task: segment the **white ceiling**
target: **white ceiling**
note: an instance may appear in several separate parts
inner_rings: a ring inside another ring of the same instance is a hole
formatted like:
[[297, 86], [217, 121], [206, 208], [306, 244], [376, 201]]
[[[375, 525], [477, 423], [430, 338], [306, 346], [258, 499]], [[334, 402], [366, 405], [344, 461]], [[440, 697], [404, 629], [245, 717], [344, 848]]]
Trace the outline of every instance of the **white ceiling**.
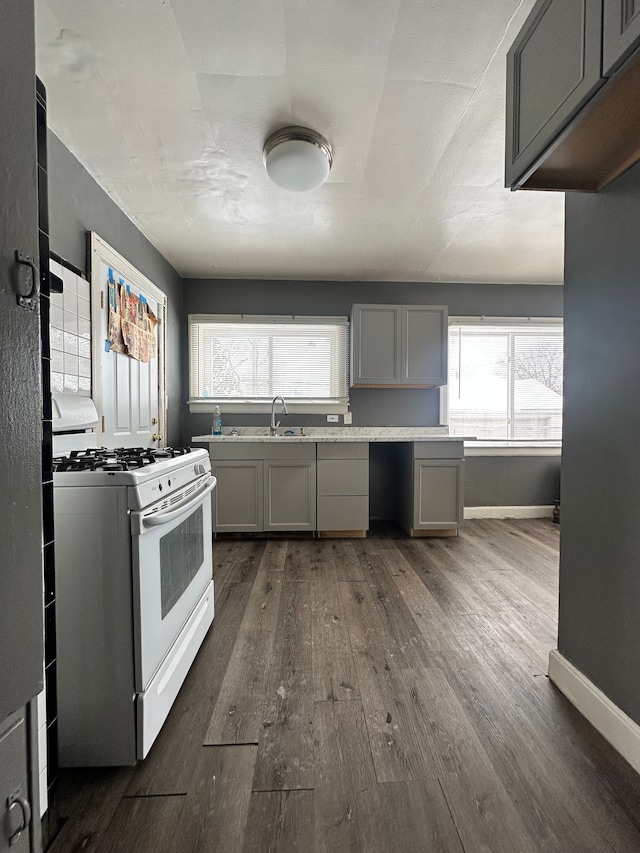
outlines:
[[[36, 0], [37, 69], [47, 88], [49, 126], [182, 276], [427, 281], [561, 283], [563, 274], [563, 194], [510, 192], [503, 188], [505, 57], [534, 0], [128, 0], [89, 4], [86, 0]], [[334, 149], [334, 165], [326, 184], [310, 193], [287, 193], [269, 182], [261, 162], [262, 143], [269, 132], [289, 124], [310, 126], [328, 138]]]

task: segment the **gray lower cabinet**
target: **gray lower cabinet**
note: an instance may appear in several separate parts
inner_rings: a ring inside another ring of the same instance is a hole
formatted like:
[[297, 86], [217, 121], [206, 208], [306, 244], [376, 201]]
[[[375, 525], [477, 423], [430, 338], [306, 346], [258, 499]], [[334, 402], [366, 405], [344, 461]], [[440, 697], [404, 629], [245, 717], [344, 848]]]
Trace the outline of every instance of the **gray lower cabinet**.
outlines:
[[603, 76], [610, 76], [640, 44], [640, 0], [604, 0], [603, 37]]
[[459, 531], [463, 522], [464, 492], [464, 473], [463, 442], [417, 442], [405, 445], [402, 449], [399, 476], [399, 524], [411, 535], [439, 531]]
[[[304, 459], [269, 459], [264, 462], [264, 529], [268, 531], [312, 531], [316, 529], [316, 462], [314, 458]], [[315, 452], [315, 445], [310, 444], [306, 446]]]
[[245, 532], [316, 530], [316, 473], [315, 442], [294, 444], [283, 439], [282, 444], [261, 442], [210, 444], [211, 469], [218, 482], [213, 493], [212, 510], [213, 532]]
[[[369, 442], [288, 442], [284, 438], [281, 442], [225, 442], [210, 445], [212, 470], [217, 479], [212, 505], [213, 532], [314, 531], [325, 534], [344, 533], [363, 535], [369, 528]], [[397, 490], [398, 500], [398, 523], [411, 535], [436, 531], [456, 531], [462, 526], [463, 514], [464, 463], [462, 441], [403, 442], [398, 450]]]
[[539, 159], [573, 117], [604, 82], [601, 73], [602, 0], [538, 0], [507, 56], [507, 108], [505, 181], [507, 186], [514, 188], [523, 184]]
[[351, 385], [357, 387], [393, 386], [398, 387], [434, 387], [447, 384], [447, 351], [448, 315], [446, 306], [355, 304], [352, 309], [351, 322]]
[[216, 460], [212, 459], [212, 472], [218, 480], [213, 494], [212, 511], [213, 515], [212, 522], [213, 530], [217, 532], [260, 532], [264, 530], [263, 472], [265, 464], [260, 459], [236, 459]]
[[[31, 813], [29, 802], [31, 798], [28, 783], [29, 776], [27, 764], [28, 748], [27, 719], [26, 714], [21, 711], [9, 716], [0, 726], [0, 853], [7, 851], [14, 853], [28, 853], [30, 846], [29, 828]], [[36, 820], [40, 816], [34, 815]]]
[[363, 532], [369, 529], [369, 446], [367, 442], [329, 442], [317, 444], [317, 528], [319, 532]]

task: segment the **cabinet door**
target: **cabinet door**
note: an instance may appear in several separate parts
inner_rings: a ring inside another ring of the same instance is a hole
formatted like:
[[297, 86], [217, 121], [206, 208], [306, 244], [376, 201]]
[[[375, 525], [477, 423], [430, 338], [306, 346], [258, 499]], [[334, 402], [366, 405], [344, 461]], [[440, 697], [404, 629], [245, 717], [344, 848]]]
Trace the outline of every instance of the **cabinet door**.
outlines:
[[42, 434], [40, 323], [38, 304], [31, 311], [17, 304], [17, 289], [25, 296], [38, 281], [38, 274], [16, 260], [16, 251], [38, 260], [38, 218], [36, 128], [36, 90], [33, 3], [10, 0], [2, 4], [2, 26], [0, 30], [0, 72], [3, 120], [0, 124], [0, 199], [0, 351], [3, 365], [0, 374], [0, 485], [0, 571], [3, 577], [0, 598], [0, 723], [42, 690], [43, 676], [42, 458]]
[[212, 496], [212, 523], [214, 532], [259, 532], [263, 530], [263, 462], [259, 460], [226, 460], [212, 463], [212, 471], [218, 480]]
[[640, 44], [640, 0], [604, 0], [603, 43], [603, 76], [610, 76], [622, 63]]
[[265, 509], [264, 530], [316, 530], [316, 461], [270, 460], [264, 463], [264, 503]]
[[424, 386], [439, 386], [447, 384], [447, 359], [448, 315], [447, 306], [407, 306], [402, 308], [402, 370], [401, 383]]
[[389, 305], [353, 305], [351, 337], [352, 344], [351, 385], [396, 385], [400, 383], [401, 332], [401, 306]]
[[[602, 0], [538, 0], [507, 56], [507, 107], [505, 185], [515, 188], [524, 182], [537, 162], [569, 122], [604, 81], [601, 74]], [[619, 5], [627, 0], [617, 0]]]
[[461, 525], [463, 516], [463, 460], [415, 460], [414, 465], [413, 497], [414, 501], [413, 524], [414, 529], [437, 529], [456, 528]]
[[29, 808], [26, 804], [29, 799], [27, 760], [27, 728], [25, 715], [20, 712], [9, 717], [0, 727], [0, 853], [28, 853], [30, 849], [29, 830]]

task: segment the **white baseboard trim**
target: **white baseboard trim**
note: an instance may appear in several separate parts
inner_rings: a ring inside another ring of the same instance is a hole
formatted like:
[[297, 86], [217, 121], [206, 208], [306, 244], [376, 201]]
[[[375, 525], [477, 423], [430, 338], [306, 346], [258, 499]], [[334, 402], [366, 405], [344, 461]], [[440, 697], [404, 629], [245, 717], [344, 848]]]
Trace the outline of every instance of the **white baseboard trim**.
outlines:
[[579, 670], [574, 666], [557, 649], [551, 651], [549, 657], [549, 678], [566, 697], [639, 774], [640, 772], [640, 727], [617, 706]]
[[553, 509], [552, 505], [544, 506], [492, 506], [464, 507], [464, 519], [485, 518], [503, 519], [508, 518], [533, 518], [552, 517]]

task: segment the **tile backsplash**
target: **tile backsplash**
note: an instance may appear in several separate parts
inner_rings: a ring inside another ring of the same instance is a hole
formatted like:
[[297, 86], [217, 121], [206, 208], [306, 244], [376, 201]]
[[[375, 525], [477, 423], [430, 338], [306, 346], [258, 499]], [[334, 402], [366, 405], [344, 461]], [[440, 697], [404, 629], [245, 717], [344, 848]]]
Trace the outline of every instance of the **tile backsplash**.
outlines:
[[51, 293], [50, 302], [51, 391], [59, 393], [74, 394], [91, 397], [91, 346], [90, 283], [83, 278], [54, 261], [51, 261], [50, 270], [63, 280], [63, 294]]

